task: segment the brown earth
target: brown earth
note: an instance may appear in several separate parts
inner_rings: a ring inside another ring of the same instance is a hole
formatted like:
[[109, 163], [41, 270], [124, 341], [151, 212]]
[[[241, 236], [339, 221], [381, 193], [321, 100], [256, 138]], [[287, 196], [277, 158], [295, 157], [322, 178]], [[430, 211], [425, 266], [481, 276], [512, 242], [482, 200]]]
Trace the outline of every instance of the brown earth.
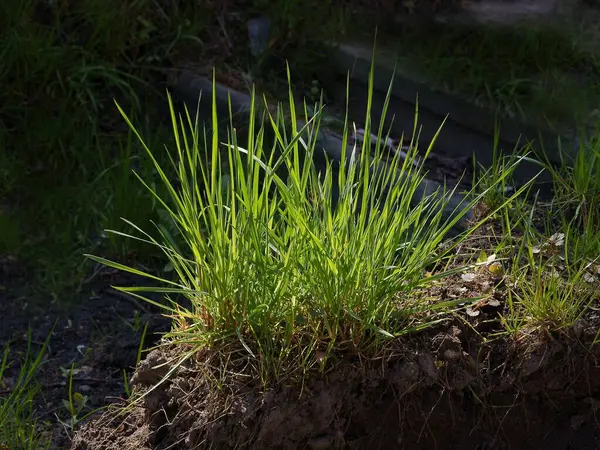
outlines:
[[[114, 409], [85, 425], [74, 439], [71, 449], [222, 449], [237, 448], [260, 449], [431, 449], [600, 449], [600, 431], [597, 420], [597, 410], [600, 405], [600, 368], [597, 363], [598, 349], [591, 350], [570, 336], [542, 342], [522, 353], [513, 342], [502, 340], [472, 347], [474, 343], [466, 328], [451, 327], [425, 337], [401, 340], [395, 343], [396, 351], [381, 359], [367, 361], [355, 356], [348, 356], [335, 362], [327, 373], [313, 379], [303, 386], [279, 384], [266, 390], [244, 377], [230, 377], [221, 391], [202, 375], [209, 365], [205, 356], [189, 364], [168, 382], [150, 393], [143, 402], [123, 418], [114, 419]], [[158, 349], [138, 367], [135, 379], [138, 388], [146, 389], [166, 373], [151, 367], [170, 358]]]

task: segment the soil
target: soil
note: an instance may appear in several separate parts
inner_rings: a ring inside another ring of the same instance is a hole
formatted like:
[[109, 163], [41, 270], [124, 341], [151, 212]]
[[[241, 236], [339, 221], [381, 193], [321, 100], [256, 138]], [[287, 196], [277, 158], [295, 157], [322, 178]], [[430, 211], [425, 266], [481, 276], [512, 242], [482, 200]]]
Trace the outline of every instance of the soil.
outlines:
[[28, 330], [31, 330], [31, 351], [35, 357], [53, 329], [37, 379], [41, 386], [41, 395], [37, 398], [36, 417], [44, 429], [44, 434], [51, 438], [51, 449], [68, 448], [74, 430], [60, 424], [57, 419], [68, 422], [69, 415], [62, 402], [69, 397], [67, 372], [73, 364], [72, 393], [78, 392], [88, 397], [87, 405], [81, 412], [80, 417], [106, 405], [107, 400], [125, 398], [124, 370], [130, 375], [136, 364], [138, 349], [143, 332], [144, 324], [148, 324], [144, 344], [146, 348], [158, 340], [158, 333], [167, 329], [169, 322], [146, 305], [137, 304], [109, 286], [139, 284], [144, 281], [103, 269], [84, 285], [80, 293], [67, 303], [55, 301], [42, 295], [32, 295], [27, 288], [27, 280], [31, 278], [15, 259], [0, 258], [0, 303], [4, 312], [0, 317], [0, 349], [10, 343], [9, 359], [14, 362], [0, 382], [0, 395], [4, 394], [17, 374], [22, 356], [26, 353], [28, 344]]
[[[113, 410], [85, 425], [74, 439], [71, 449], [209, 449], [247, 448], [252, 449], [376, 449], [590, 449], [600, 448], [600, 432], [597, 421], [600, 370], [595, 362], [598, 352], [574, 351], [569, 344], [558, 340], [542, 344], [520, 361], [523, 365], [501, 370], [513, 349], [506, 341], [484, 346], [485, 357], [468, 354], [469, 338], [456, 338], [455, 329], [445, 329], [426, 339], [398, 341], [396, 350], [384, 360], [362, 361], [357, 357], [340, 360], [324, 376], [316, 377], [302, 387], [279, 385], [263, 391], [245, 379], [228, 379], [225, 393], [203, 377], [208, 365], [204, 355], [184, 368], [172, 380], [149, 394], [142, 403], [124, 418], [115, 419]], [[177, 350], [153, 352], [138, 368], [135, 378], [138, 388], [147, 389], [165, 374], [151, 367], [170, 359]], [[453, 347], [464, 353], [455, 359], [449, 355]]]

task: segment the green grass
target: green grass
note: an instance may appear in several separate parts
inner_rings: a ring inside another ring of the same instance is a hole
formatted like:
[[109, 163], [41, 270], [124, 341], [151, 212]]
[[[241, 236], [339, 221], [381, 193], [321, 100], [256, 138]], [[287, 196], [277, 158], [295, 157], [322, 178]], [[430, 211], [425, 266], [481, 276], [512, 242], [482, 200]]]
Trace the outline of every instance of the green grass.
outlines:
[[[508, 261], [508, 270], [503, 280], [507, 288], [507, 300], [508, 308], [503, 319], [506, 331], [514, 334], [532, 336], [536, 331], [548, 334], [568, 332], [591, 307], [596, 307], [600, 297], [600, 219], [598, 179], [600, 173], [598, 140], [594, 138], [581, 146], [570, 161], [564, 156], [563, 166], [556, 168], [541, 157], [538, 161], [541, 168], [552, 175], [554, 194], [552, 200], [543, 202], [530, 192], [529, 198], [521, 198], [505, 204], [497, 218], [501, 228], [498, 235], [494, 236], [491, 244], [494, 251]], [[484, 174], [483, 186], [491, 182], [508, 160], [515, 158], [514, 154], [505, 157], [499, 155], [493, 169]], [[483, 199], [494, 204], [502, 201], [507, 197], [500, 191], [493, 191]]]
[[16, 378], [10, 380], [6, 378], [10, 364], [9, 362], [10, 346], [5, 347], [0, 366], [0, 448], [34, 450], [48, 448], [51, 444], [41, 436], [34, 417], [34, 402], [41, 390], [35, 378], [44, 356], [48, 343], [48, 339], [36, 355], [31, 350], [31, 337], [29, 334], [28, 346]]
[[[429, 277], [426, 270], [440, 263], [447, 254], [439, 247], [457, 221], [513, 171], [509, 170], [459, 208], [451, 218], [442, 217], [451, 193], [437, 192], [422, 198], [417, 195], [419, 183], [424, 179], [423, 167], [413, 167], [416, 149], [404, 160], [397, 155], [387, 164], [383, 143], [384, 130], [379, 128], [374, 157], [370, 156], [368, 139], [359, 153], [343, 153], [338, 177], [330, 166], [319, 173], [313, 162], [321, 118], [318, 104], [314, 114], [296, 111], [291, 89], [285, 115], [282, 108], [262, 121], [256, 119], [253, 102], [247, 142], [238, 142], [233, 123], [227, 136], [199, 130], [189, 114], [179, 118], [172, 109], [173, 135], [178, 137], [171, 156], [178, 184], [174, 184], [158, 160], [159, 151], [145, 146], [168, 193], [162, 196], [139, 175], [148, 192], [170, 215], [177, 234], [157, 225], [157, 239], [137, 226], [137, 234], [128, 237], [157, 245], [165, 254], [177, 275], [171, 281], [94, 255], [90, 257], [98, 262], [150, 278], [162, 285], [154, 291], [187, 298], [192, 305], [188, 309], [175, 302], [163, 307], [173, 318], [174, 330], [166, 336], [173, 342], [208, 346], [236, 342], [248, 353], [264, 382], [299, 370], [301, 375], [336, 350], [377, 352], [389, 339], [432, 326], [454, 309], [459, 301], [424, 302], [410, 294], [425, 284], [464, 269], [459, 267]], [[120, 288], [133, 295], [153, 289]], [[212, 123], [219, 123], [214, 96]], [[370, 126], [370, 101], [366, 115], [367, 131]], [[346, 119], [344, 143], [351, 132]], [[339, 192], [337, 205], [332, 203], [334, 189]], [[466, 239], [466, 232], [454, 244]], [[495, 209], [503, 208], [510, 198]]]
[[587, 141], [581, 142], [573, 157], [561, 152], [562, 165], [557, 169], [546, 161], [543, 166], [551, 173], [554, 181], [555, 201], [557, 208], [563, 209], [565, 217], [569, 217], [574, 223], [588, 232], [597, 232], [600, 225], [598, 218], [600, 211], [600, 180], [598, 176], [600, 172], [600, 140], [596, 134]]

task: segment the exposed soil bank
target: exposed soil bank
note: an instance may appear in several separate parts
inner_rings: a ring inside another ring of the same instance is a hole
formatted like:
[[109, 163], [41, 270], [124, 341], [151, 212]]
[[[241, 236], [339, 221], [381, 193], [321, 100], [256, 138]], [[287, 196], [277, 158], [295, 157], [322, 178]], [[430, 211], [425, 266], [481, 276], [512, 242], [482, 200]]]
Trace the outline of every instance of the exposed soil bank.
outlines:
[[[600, 449], [600, 431], [597, 420], [597, 410], [600, 405], [600, 348], [585, 344], [595, 333], [597, 319], [588, 318], [572, 333], [546, 339], [500, 339], [484, 342], [465, 321], [459, 320], [416, 337], [397, 341], [382, 357], [368, 360], [357, 355], [348, 355], [328, 363], [329, 370], [322, 376], [313, 377], [303, 386], [284, 381], [264, 392], [242, 367], [248, 363], [243, 356], [221, 378], [222, 390], [207, 381], [206, 372], [218, 376], [214, 358], [203, 353], [184, 365], [172, 379], [150, 393], [142, 403], [123, 418], [114, 418], [115, 411], [111, 411], [85, 425], [74, 439], [71, 449], [229, 449], [234, 448], [257, 449], [522, 449]], [[156, 365], [182, 353], [181, 349], [155, 350], [138, 368], [133, 382], [138, 389], [145, 390], [163, 377], [169, 366], [153, 370]]]

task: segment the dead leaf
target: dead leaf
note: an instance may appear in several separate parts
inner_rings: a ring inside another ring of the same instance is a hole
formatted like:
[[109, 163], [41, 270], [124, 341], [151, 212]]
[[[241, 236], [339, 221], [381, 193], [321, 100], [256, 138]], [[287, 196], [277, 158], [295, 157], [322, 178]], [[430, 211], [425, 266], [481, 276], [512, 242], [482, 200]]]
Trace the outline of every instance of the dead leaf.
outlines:
[[496, 259], [496, 254], [493, 254], [489, 256], [486, 261], [488, 263], [493, 263]]
[[471, 317], [476, 317], [482, 313], [478, 310], [474, 310], [470, 307], [467, 307], [466, 310], [467, 315], [468, 315]]
[[583, 279], [588, 283], [593, 283], [596, 281], [595, 277], [591, 274], [587, 272], [586, 271], [583, 275]]
[[565, 233], [555, 233], [550, 237], [548, 242], [549, 244], [557, 247], [565, 245], [564, 244]]
[[461, 275], [461, 279], [466, 282], [473, 282], [476, 278], [476, 274], [474, 273], [466, 273]]

